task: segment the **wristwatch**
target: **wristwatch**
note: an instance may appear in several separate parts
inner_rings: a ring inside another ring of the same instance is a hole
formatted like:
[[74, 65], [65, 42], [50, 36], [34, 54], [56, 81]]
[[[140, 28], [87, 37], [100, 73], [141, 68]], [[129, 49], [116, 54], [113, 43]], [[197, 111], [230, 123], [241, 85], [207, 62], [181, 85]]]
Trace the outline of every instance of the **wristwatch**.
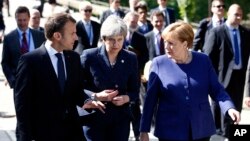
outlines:
[[91, 94], [91, 100], [93, 101], [97, 101], [96, 97], [96, 93], [92, 93], [94, 94]]

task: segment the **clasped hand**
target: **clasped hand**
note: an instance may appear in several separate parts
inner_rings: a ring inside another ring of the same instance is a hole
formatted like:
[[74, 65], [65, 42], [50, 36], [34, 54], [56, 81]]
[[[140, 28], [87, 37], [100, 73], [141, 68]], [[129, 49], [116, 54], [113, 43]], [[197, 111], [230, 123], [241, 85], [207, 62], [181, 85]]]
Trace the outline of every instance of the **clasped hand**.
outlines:
[[97, 100], [102, 101], [112, 102], [114, 105], [119, 106], [120, 106], [128, 102], [129, 102], [129, 96], [127, 95], [119, 95], [118, 97], [119, 91], [117, 90], [105, 90], [99, 93], [95, 93], [97, 94], [95, 96]]

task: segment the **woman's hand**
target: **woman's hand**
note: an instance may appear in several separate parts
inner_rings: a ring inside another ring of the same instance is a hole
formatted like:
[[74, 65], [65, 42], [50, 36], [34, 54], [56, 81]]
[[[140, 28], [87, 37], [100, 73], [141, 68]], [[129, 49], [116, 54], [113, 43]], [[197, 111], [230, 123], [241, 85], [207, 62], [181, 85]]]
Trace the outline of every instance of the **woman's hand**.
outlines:
[[99, 93], [96, 93], [95, 96], [96, 99], [100, 101], [112, 101], [115, 96], [117, 96], [118, 92], [118, 90], [105, 90]]
[[234, 124], [238, 124], [239, 123], [241, 119], [240, 118], [240, 114], [237, 110], [233, 109], [229, 109], [228, 112], [228, 114], [234, 122]]
[[129, 102], [130, 100], [128, 95], [121, 95], [114, 97], [112, 101], [113, 104], [117, 106], [120, 106], [124, 104]]
[[149, 141], [149, 137], [147, 132], [141, 132], [140, 135], [140, 141]]

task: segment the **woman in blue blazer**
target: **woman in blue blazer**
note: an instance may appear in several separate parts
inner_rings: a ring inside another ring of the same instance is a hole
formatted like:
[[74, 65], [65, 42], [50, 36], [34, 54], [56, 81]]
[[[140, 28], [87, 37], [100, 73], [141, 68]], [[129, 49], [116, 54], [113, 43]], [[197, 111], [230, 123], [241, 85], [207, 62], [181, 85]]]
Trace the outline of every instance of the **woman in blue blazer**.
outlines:
[[166, 54], [155, 58], [152, 62], [148, 84], [148, 88], [142, 115], [140, 131], [141, 131], [141, 141], [149, 141], [148, 134], [150, 130], [151, 122], [153, 115], [155, 115], [155, 128], [154, 135], [159, 138], [159, 141], [179, 140], [186, 141], [196, 140], [203, 141], [208, 141], [211, 135], [215, 134], [215, 126], [211, 110], [208, 96], [209, 96], [220, 105], [222, 112], [230, 117], [236, 125], [240, 120], [240, 113], [234, 109], [233, 103], [221, 84], [219, 83], [215, 72], [209, 59], [205, 54], [196, 52], [189, 51], [192, 45], [194, 34], [192, 28], [189, 24], [182, 22], [177, 22], [168, 26], [163, 32], [163, 36], [165, 43], [165, 48]]
[[101, 101], [105, 104], [106, 108], [104, 113], [97, 111], [94, 113], [87, 115], [87, 120], [84, 125], [84, 133], [87, 141], [128, 141], [130, 129], [130, 121], [132, 117], [130, 107], [135, 100], [139, 98], [139, 75], [136, 55], [132, 52], [125, 50], [122, 48], [127, 32], [127, 27], [121, 18], [112, 15], [106, 19], [102, 25], [101, 30], [101, 36], [103, 40], [103, 45], [99, 47], [95, 48], [89, 49], [84, 50], [81, 59], [83, 68], [83, 72], [85, 77], [85, 85], [86, 91], [93, 100], [97, 100]]

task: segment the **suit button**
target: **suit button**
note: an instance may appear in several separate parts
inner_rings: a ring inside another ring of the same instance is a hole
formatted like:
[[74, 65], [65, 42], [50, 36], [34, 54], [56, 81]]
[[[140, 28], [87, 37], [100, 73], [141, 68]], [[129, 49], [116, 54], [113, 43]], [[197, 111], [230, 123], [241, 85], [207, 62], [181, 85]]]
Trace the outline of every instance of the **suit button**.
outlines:
[[186, 100], [189, 100], [189, 98], [190, 97], [186, 96]]
[[118, 85], [116, 83], [115, 88], [118, 88]]

